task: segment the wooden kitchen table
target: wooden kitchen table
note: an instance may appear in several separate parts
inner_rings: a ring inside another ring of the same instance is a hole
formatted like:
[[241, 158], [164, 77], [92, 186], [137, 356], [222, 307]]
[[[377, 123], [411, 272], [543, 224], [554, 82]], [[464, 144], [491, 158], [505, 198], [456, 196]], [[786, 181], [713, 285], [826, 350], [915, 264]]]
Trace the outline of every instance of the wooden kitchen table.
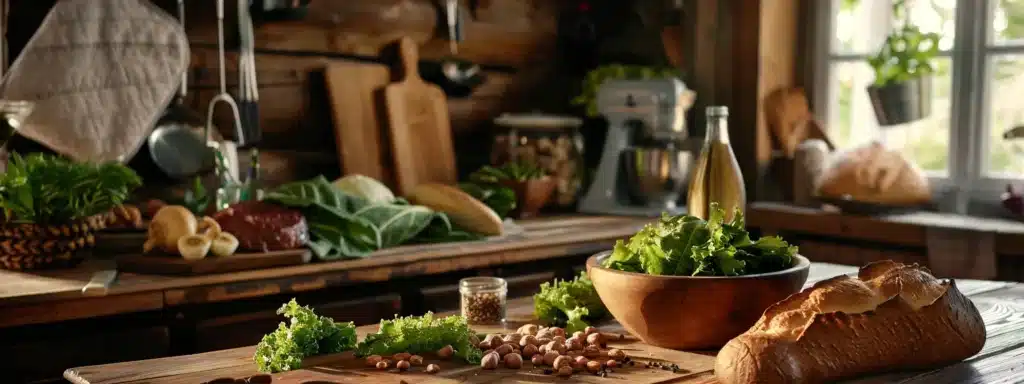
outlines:
[[[891, 374], [854, 380], [853, 383], [880, 383], [898, 381], [904, 383], [1007, 383], [1024, 382], [1024, 284], [971, 280], [958, 280], [957, 285], [978, 307], [984, 318], [988, 332], [987, 342], [980, 353], [964, 362], [934, 371]], [[200, 354], [67, 369], [64, 376], [74, 384], [148, 383], [153, 384], [197, 384], [223, 377], [241, 378], [258, 373], [252, 360], [253, 346]], [[275, 375], [273, 383], [432, 383], [477, 382], [564, 382], [550, 375], [546, 376], [538, 369], [530, 369], [528, 363], [519, 371], [502, 368], [495, 371], [480, 371], [477, 367], [447, 362], [437, 376], [425, 375], [419, 368], [407, 373], [383, 372], [361, 366], [362, 362], [346, 354], [314, 358], [305, 369]], [[659, 359], [677, 364], [682, 369], [677, 373], [654, 369], [633, 367], [617, 370], [606, 378], [585, 374], [575, 374], [565, 382], [610, 383], [714, 383], [713, 371], [714, 351], [696, 352], [673, 351], [643, 345], [627, 335], [619, 344], [629, 355], [640, 359]], [[527, 298], [509, 301], [509, 328], [514, 329], [532, 316], [532, 302]], [[811, 268], [808, 284], [839, 274], [857, 272], [855, 267], [816, 263]], [[604, 333], [620, 334], [624, 331], [617, 323], [611, 322], [600, 327]], [[375, 331], [375, 326], [359, 327], [360, 336]]]

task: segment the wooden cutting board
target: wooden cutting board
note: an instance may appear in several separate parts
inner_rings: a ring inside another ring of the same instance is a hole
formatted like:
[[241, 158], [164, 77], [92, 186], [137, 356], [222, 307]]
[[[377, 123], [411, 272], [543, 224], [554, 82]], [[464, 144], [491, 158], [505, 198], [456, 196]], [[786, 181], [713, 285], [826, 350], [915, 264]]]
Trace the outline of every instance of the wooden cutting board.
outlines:
[[387, 66], [379, 64], [345, 61], [332, 61], [325, 67], [325, 76], [326, 86], [331, 106], [336, 143], [342, 175], [353, 174], [360, 174], [371, 177], [388, 185], [393, 185], [393, 177], [389, 168], [389, 148], [382, 144], [383, 125], [386, 121], [384, 110], [383, 91], [391, 79], [390, 71]]
[[385, 88], [385, 100], [396, 181], [395, 186], [399, 195], [405, 195], [417, 184], [432, 182], [453, 184], [457, 181], [457, 177], [450, 121], [445, 95], [440, 88], [423, 80], [417, 71], [418, 51], [412, 39], [405, 37], [398, 42], [399, 53], [403, 76], [399, 81], [392, 83]]
[[302, 264], [307, 263], [311, 260], [311, 252], [305, 248], [290, 250], [253, 253], [237, 253], [229, 257], [209, 257], [195, 261], [189, 261], [182, 258], [169, 255], [136, 255], [124, 256], [117, 259], [117, 269], [122, 272], [127, 272], [162, 275], [199, 275], [241, 271]]

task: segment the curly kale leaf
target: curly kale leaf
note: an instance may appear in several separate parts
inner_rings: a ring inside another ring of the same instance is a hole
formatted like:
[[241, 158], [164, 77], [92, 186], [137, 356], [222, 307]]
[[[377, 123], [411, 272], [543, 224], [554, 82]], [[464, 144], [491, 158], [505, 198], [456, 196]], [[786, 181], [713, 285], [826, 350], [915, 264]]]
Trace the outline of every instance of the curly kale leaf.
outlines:
[[572, 281], [562, 281], [556, 280], [552, 283], [546, 282], [540, 286], [541, 291], [534, 296], [534, 307], [535, 317], [540, 321], [549, 325], [565, 326], [567, 332], [573, 332], [585, 329], [590, 322], [604, 318], [608, 313], [585, 271]]
[[416, 354], [435, 352], [449, 344], [455, 349], [455, 355], [472, 364], [479, 363], [483, 353], [471, 341], [471, 337], [476, 334], [468, 325], [464, 317], [460, 316], [435, 317], [433, 313], [429, 312], [422, 316], [397, 317], [392, 320], [382, 320], [376, 333], [368, 335], [356, 348], [356, 356], [381, 355], [388, 355], [401, 352], [406, 352]]
[[301, 368], [302, 359], [309, 356], [342, 352], [355, 348], [357, 338], [354, 324], [350, 322], [346, 323], [338, 323], [327, 317], [316, 315], [310, 307], [300, 305], [293, 299], [281, 307], [277, 312], [289, 319], [289, 323], [282, 322], [272, 333], [265, 335], [257, 346], [254, 359], [260, 371], [273, 373]]

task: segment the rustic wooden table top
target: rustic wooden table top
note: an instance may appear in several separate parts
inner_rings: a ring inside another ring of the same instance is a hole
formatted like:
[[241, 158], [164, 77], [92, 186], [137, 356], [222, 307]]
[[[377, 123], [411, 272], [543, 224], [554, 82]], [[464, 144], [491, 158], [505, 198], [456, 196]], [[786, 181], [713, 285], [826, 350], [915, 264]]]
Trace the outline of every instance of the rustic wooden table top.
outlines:
[[[958, 280], [957, 285], [979, 308], [987, 326], [988, 340], [980, 353], [964, 362], [934, 371], [891, 374], [851, 381], [855, 383], [880, 383], [897, 381], [907, 383], [1007, 383], [1024, 381], [1024, 317], [1024, 284], [973, 280]], [[253, 346], [201, 354], [103, 365], [72, 368], [65, 371], [65, 378], [75, 384], [117, 384], [126, 383], [175, 384], [193, 384], [224, 377], [241, 378], [258, 373], [252, 360]], [[450, 363], [436, 376], [428, 376], [422, 373], [384, 373], [362, 367], [361, 362], [346, 353], [315, 360], [304, 369], [275, 375], [274, 383], [305, 383], [310, 382], [363, 383], [533, 382], [538, 383], [563, 381], [531, 369], [482, 371], [475, 367]], [[657, 359], [670, 361], [679, 365], [683, 370], [675, 373], [653, 369], [629, 368], [618, 371], [605, 378], [589, 375], [575, 375], [567, 382], [608, 383], [616, 382], [647, 383], [714, 383], [713, 372], [714, 352], [695, 352], [673, 351], [647, 346], [627, 336], [620, 344], [629, 355], [642, 359]], [[855, 267], [816, 263], [811, 268], [808, 284], [839, 274], [857, 272]], [[529, 298], [511, 301], [509, 307], [510, 329], [532, 317], [532, 302]], [[605, 333], [623, 333], [621, 326], [613, 322], [600, 327]], [[360, 336], [375, 331], [375, 326], [359, 327]]]
[[[0, 327], [50, 322], [159, 309], [179, 305], [217, 302], [293, 292], [314, 290], [337, 285], [384, 281], [397, 277], [435, 274], [498, 265], [597, 252], [611, 247], [615, 240], [630, 236], [651, 219], [647, 218], [573, 215], [542, 218], [517, 222], [522, 231], [497, 238], [468, 242], [404, 246], [379, 251], [366, 258], [219, 274], [192, 276], [167, 276], [121, 273], [104, 296], [84, 296], [81, 291], [96, 271], [113, 268], [112, 260], [91, 260], [75, 269], [31, 273], [0, 270]], [[62, 311], [53, 311], [54, 305], [59, 305]]]

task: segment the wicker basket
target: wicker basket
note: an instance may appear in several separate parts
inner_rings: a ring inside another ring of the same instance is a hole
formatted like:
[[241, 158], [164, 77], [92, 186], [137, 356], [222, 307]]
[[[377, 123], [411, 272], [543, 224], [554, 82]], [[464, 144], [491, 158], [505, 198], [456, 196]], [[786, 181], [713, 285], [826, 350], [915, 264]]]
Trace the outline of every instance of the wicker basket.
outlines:
[[95, 244], [94, 233], [106, 227], [108, 214], [101, 214], [63, 224], [45, 225], [29, 223], [8, 223], [0, 224], [0, 268], [12, 270], [28, 270], [71, 267], [81, 262]]

